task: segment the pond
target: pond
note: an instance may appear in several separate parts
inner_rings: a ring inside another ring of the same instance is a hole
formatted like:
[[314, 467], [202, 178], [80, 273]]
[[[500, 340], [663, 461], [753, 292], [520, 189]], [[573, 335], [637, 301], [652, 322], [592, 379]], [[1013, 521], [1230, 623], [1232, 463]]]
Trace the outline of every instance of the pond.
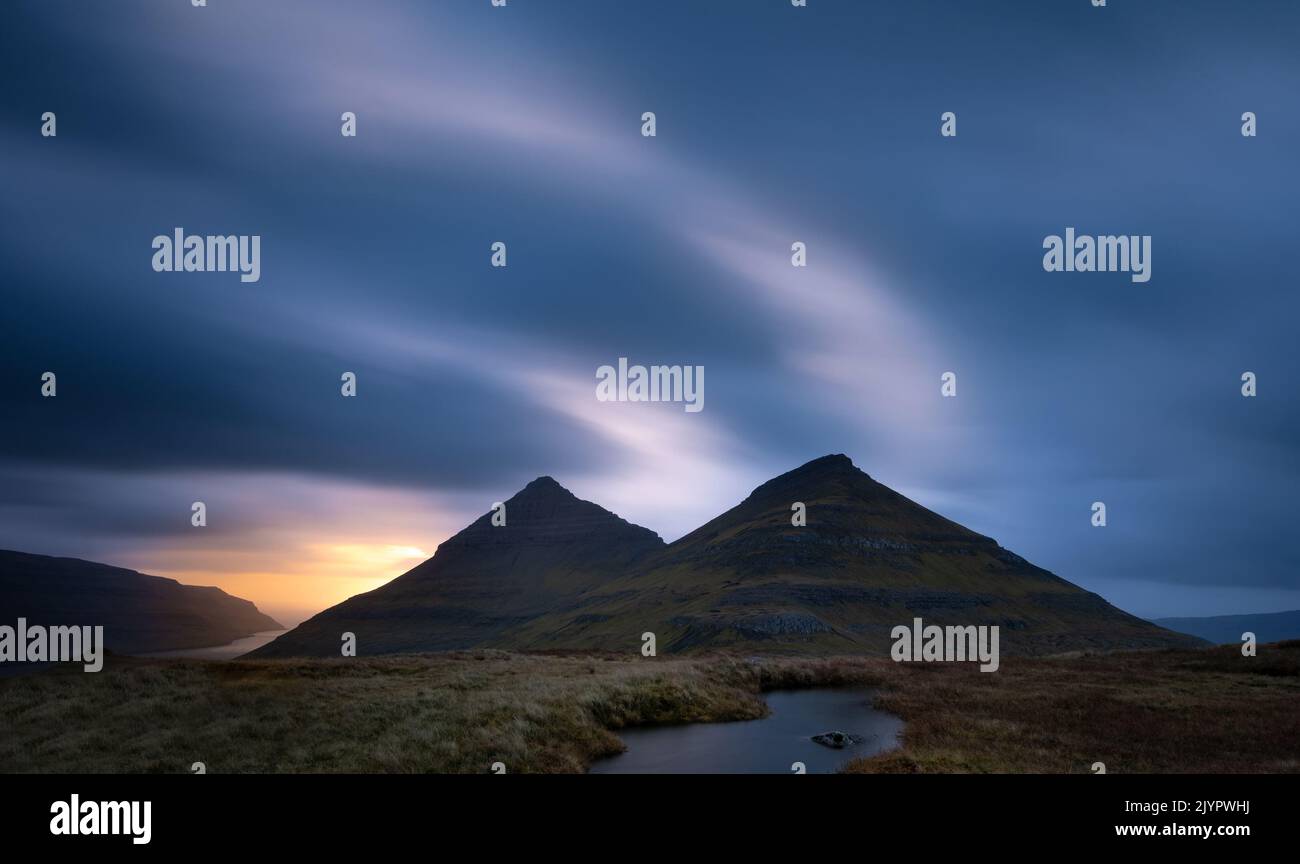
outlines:
[[[773, 691], [764, 695], [772, 713], [759, 720], [722, 723], [705, 723], [622, 729], [618, 734], [628, 748], [624, 753], [595, 762], [589, 772], [595, 774], [637, 773], [794, 773], [792, 763], [803, 763], [807, 773], [832, 773], [855, 757], [872, 755], [896, 747], [903, 727], [901, 719], [872, 708], [873, 691], [861, 688], [825, 688], [817, 689]], [[835, 730], [862, 738], [837, 750], [812, 741], [812, 736]]]

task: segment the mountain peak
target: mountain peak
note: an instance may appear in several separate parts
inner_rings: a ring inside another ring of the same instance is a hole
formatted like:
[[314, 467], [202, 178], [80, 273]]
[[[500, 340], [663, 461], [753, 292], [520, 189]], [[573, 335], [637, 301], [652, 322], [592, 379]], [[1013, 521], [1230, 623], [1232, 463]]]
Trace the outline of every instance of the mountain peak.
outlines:
[[526, 622], [568, 606], [584, 593], [639, 567], [641, 561], [666, 546], [658, 535], [568, 491], [550, 476], [539, 476], [506, 501], [439, 545], [434, 556], [378, 589], [354, 597], [316, 616], [280, 639], [256, 650], [257, 657], [291, 656], [295, 653], [322, 653], [344, 630], [356, 633], [372, 652], [465, 649], [492, 639], [502, 639]]
[[788, 494], [811, 494], [825, 483], [840, 484], [847, 482], [874, 482], [867, 474], [856, 467], [848, 456], [841, 454], [829, 454], [810, 461], [796, 468], [775, 477], [755, 489], [750, 497], [763, 496], [771, 493]]
[[633, 546], [650, 545], [658, 547], [664, 544], [654, 532], [628, 522], [615, 514], [589, 501], [580, 499], [548, 474], [536, 478], [504, 502], [504, 519], [499, 525], [493, 521], [495, 510], [484, 514], [460, 532], [443, 543], [440, 549], [467, 545], [476, 548], [486, 544], [497, 546], [549, 546], [573, 543], [593, 545], [603, 550], [623, 539]]
[[795, 469], [791, 473], [806, 471], [836, 471], [862, 473], [847, 455], [840, 453], [838, 454], [830, 454], [814, 459]]
[[515, 497], [526, 495], [530, 497], [537, 497], [541, 496], [552, 497], [577, 498], [571, 492], [549, 475], [543, 475], [529, 482]]

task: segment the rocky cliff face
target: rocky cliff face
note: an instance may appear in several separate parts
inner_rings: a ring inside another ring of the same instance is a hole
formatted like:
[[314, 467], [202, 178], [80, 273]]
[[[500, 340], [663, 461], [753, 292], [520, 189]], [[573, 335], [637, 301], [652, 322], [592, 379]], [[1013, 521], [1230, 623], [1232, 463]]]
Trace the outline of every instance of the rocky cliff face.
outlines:
[[[930, 625], [999, 625], [1005, 653], [1039, 654], [1084, 649], [1186, 646], [1196, 641], [1138, 619], [1004, 549], [995, 542], [930, 511], [868, 477], [841, 454], [820, 458], [763, 484], [737, 506], [670, 545], [590, 503], [579, 501], [548, 477], [535, 481], [507, 503], [507, 528], [494, 528], [487, 514], [442, 546], [433, 558], [383, 588], [347, 601], [259, 651], [260, 656], [337, 652], [341, 631], [367, 634], [360, 651], [434, 650], [483, 646], [529, 649], [639, 650], [643, 632], [654, 632], [661, 652], [725, 649], [815, 653], [888, 652], [891, 628], [920, 616]], [[792, 506], [798, 501], [806, 507], [806, 526], [792, 525]]]

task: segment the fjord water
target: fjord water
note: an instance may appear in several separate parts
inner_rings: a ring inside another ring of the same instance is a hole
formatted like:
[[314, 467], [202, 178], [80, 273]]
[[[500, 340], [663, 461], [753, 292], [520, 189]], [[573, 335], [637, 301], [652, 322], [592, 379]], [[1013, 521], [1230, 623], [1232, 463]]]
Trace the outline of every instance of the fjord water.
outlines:
[[178, 649], [166, 651], [145, 653], [137, 656], [157, 658], [223, 660], [234, 659], [272, 641], [287, 630], [273, 630], [259, 632], [223, 645], [189, 649]]
[[[703, 723], [627, 729], [618, 733], [628, 749], [623, 753], [594, 763], [590, 774], [643, 773], [792, 773], [792, 763], [803, 762], [808, 773], [833, 773], [854, 757], [871, 755], [896, 747], [903, 724], [900, 719], [871, 707], [872, 691], [860, 688], [819, 689], [774, 691], [764, 695], [772, 713], [759, 720], [724, 723]], [[811, 736], [834, 730], [861, 736], [864, 742], [835, 750], [813, 742]]]

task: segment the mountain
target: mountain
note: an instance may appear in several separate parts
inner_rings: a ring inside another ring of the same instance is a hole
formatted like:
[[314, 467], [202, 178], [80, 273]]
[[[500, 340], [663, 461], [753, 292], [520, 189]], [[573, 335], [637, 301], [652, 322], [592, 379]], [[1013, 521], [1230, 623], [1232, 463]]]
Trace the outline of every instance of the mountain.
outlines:
[[254, 652], [252, 656], [338, 655], [344, 631], [356, 634], [359, 653], [446, 650], [509, 642], [513, 630], [544, 615], [579, 608], [582, 595], [634, 567], [665, 546], [653, 531], [633, 525], [595, 504], [577, 498], [550, 477], [540, 477], [505, 502], [506, 525], [493, 527], [491, 511], [439, 546], [434, 556], [391, 582], [332, 607]]
[[1154, 623], [1170, 630], [1195, 636], [1215, 644], [1240, 644], [1243, 632], [1253, 632], [1258, 643], [1264, 643], [1300, 639], [1300, 610], [1283, 612], [1200, 617], [1175, 617], [1154, 619]]
[[0, 624], [13, 626], [20, 616], [31, 625], [104, 626], [104, 645], [111, 651], [128, 654], [222, 645], [257, 632], [284, 629], [275, 620], [259, 612], [253, 603], [230, 595], [217, 588], [183, 585], [177, 581], [95, 562], [0, 550]]
[[[434, 558], [383, 587], [340, 604], [255, 652], [255, 656], [337, 653], [342, 631], [357, 632], [359, 653], [486, 646], [519, 649], [639, 650], [643, 632], [653, 632], [662, 653], [724, 648], [809, 653], [881, 653], [889, 650], [891, 628], [921, 616], [927, 624], [998, 625], [1003, 653], [1044, 654], [1086, 649], [1183, 647], [1201, 643], [1120, 611], [1101, 598], [1034, 566], [998, 544], [928, 510], [870, 478], [842, 454], [823, 457], [765, 483], [735, 507], [670, 545], [588, 502], [579, 501], [548, 477], [535, 481], [507, 505], [510, 528], [492, 528], [486, 515], [439, 548]], [[551, 508], [587, 513], [581, 532], [546, 515]], [[539, 496], [548, 505], [516, 523], [514, 500]], [[793, 503], [806, 505], [807, 525], [791, 525]]]
[[[1046, 654], [1076, 650], [1186, 646], [1198, 641], [1163, 630], [1028, 562], [998, 544], [915, 503], [869, 477], [842, 454], [819, 458], [760, 486], [740, 504], [667, 547], [643, 572], [612, 579], [584, 597], [581, 615], [551, 614], [528, 624], [513, 636], [519, 647], [626, 647], [644, 631], [655, 632], [660, 649], [671, 651], [727, 647], [844, 653], [888, 651], [892, 628], [920, 616], [927, 625], [998, 625], [1003, 653]], [[791, 525], [793, 503], [806, 505], [807, 526]]]

